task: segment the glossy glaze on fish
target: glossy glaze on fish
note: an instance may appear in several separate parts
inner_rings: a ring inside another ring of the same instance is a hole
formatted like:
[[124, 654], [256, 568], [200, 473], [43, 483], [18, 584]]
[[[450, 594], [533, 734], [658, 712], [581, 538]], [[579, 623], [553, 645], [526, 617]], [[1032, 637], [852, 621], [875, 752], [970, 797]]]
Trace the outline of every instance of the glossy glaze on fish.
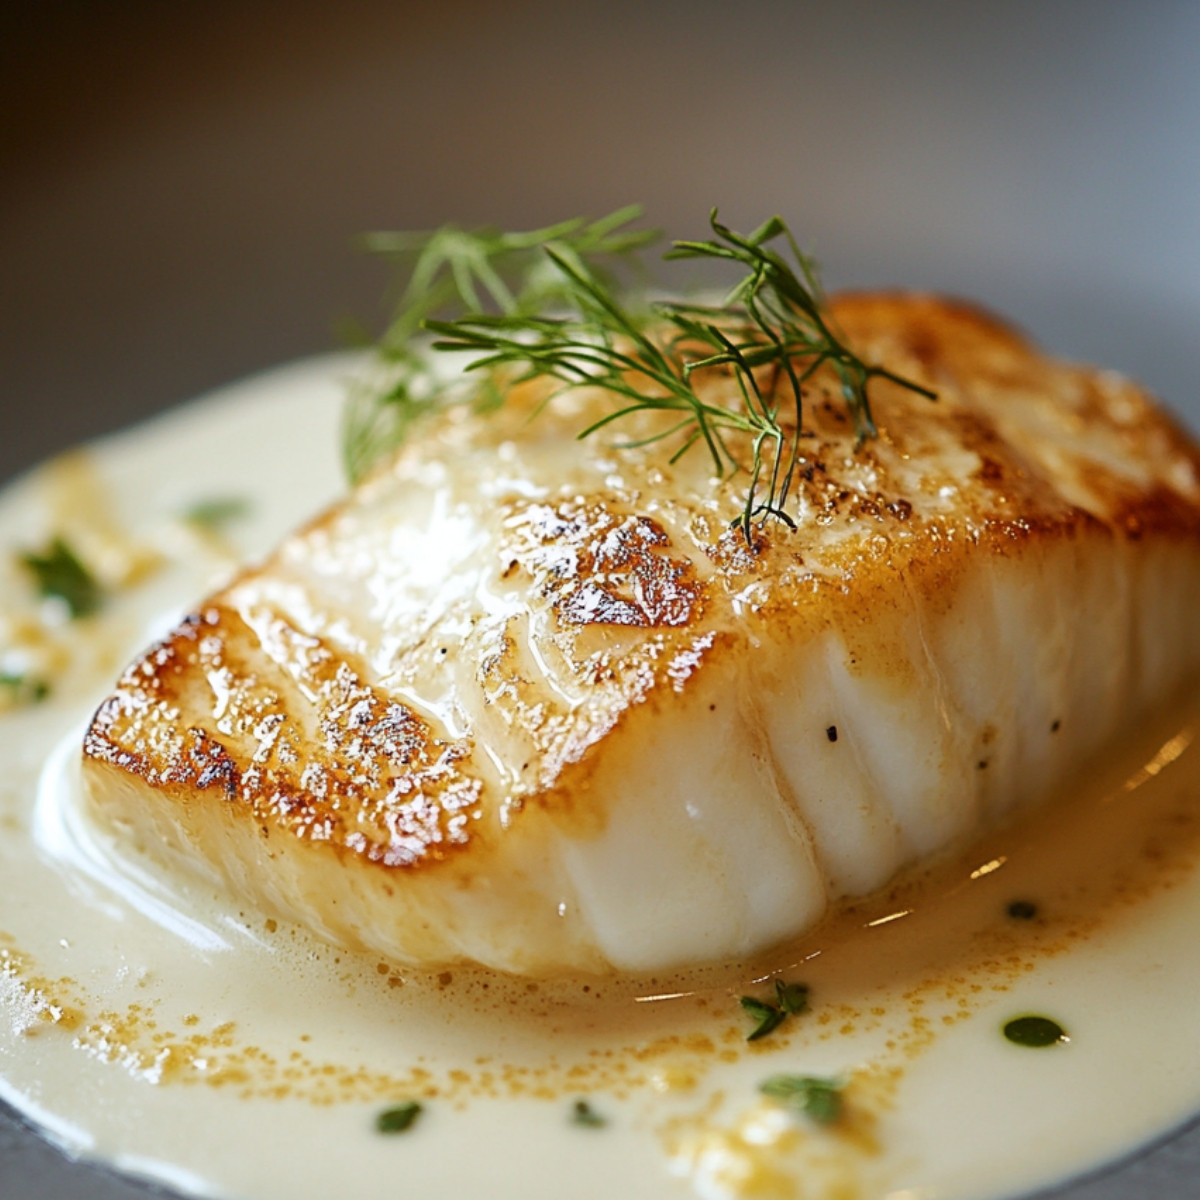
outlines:
[[[92, 811], [159, 859], [207, 874], [261, 908], [306, 923], [326, 938], [413, 964], [473, 962], [536, 975], [565, 969], [651, 971], [743, 957], [806, 930], [840, 899], [876, 890], [903, 867], [959, 843], [1051, 790], [1155, 703], [1186, 685], [1200, 664], [1200, 454], [1142, 392], [1118, 376], [1048, 361], [1010, 330], [971, 309], [924, 296], [843, 296], [832, 311], [860, 355], [935, 389], [937, 402], [881, 380], [871, 386], [879, 437], [859, 447], [833, 380], [814, 379], [808, 398], [793, 529], [776, 520], [757, 528], [753, 547], [734, 528], [748, 479], [716, 480], [699, 450], [670, 467], [661, 447], [630, 449], [576, 433], [613, 407], [605, 393], [575, 392], [534, 415], [543, 398], [534, 385], [515, 390], [499, 413], [438, 416], [348, 498], [220, 592], [129, 668], [95, 717], [84, 746]], [[655, 432], [653, 414], [619, 441]], [[715, 395], [733, 382], [710, 376]]]

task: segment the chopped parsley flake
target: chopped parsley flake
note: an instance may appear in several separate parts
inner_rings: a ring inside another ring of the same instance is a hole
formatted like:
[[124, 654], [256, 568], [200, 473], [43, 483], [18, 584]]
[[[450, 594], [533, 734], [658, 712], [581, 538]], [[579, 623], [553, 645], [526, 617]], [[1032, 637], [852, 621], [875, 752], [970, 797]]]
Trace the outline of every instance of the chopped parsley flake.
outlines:
[[230, 523], [244, 518], [249, 514], [251, 506], [247, 498], [232, 496], [206, 498], [195, 503], [183, 512], [182, 519], [189, 524], [210, 532], [220, 532]]
[[580, 1099], [574, 1102], [571, 1112], [571, 1122], [576, 1125], [593, 1128], [605, 1127], [608, 1123], [606, 1118], [595, 1112], [586, 1100]]
[[788, 1016], [798, 1014], [806, 1010], [808, 1006], [808, 987], [803, 984], [789, 984], [778, 978], [774, 982], [777, 1003], [772, 1004], [752, 996], [743, 996], [740, 1000], [741, 1007], [758, 1023], [747, 1036], [747, 1041], [759, 1040], [774, 1031]]
[[781, 1102], [786, 1107], [809, 1118], [819, 1124], [828, 1125], [838, 1121], [843, 1109], [841, 1085], [837, 1080], [814, 1076], [781, 1074], [770, 1077], [760, 1085], [760, 1092]]
[[7, 695], [15, 705], [28, 705], [40, 703], [48, 697], [50, 692], [49, 684], [45, 680], [24, 674], [0, 673], [0, 691]]
[[20, 562], [32, 576], [41, 597], [61, 599], [66, 605], [73, 620], [97, 612], [103, 602], [103, 592], [99, 584], [62, 537], [55, 537], [42, 553], [28, 552], [20, 556]]
[[422, 1105], [416, 1101], [406, 1101], [384, 1110], [377, 1115], [375, 1125], [377, 1132], [384, 1134], [394, 1134], [407, 1131], [413, 1126], [422, 1111]]
[[808, 1008], [808, 987], [803, 984], [788, 984], [776, 978], [775, 985], [778, 1005], [782, 1012], [789, 1015], [799, 1014]]

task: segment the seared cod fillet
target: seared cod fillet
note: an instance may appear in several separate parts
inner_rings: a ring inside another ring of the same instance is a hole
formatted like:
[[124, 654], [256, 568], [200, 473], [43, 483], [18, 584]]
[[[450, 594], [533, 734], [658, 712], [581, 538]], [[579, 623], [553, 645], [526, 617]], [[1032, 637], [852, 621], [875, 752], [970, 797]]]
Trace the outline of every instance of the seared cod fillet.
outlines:
[[967, 839], [1048, 792], [1147, 708], [1186, 685], [1200, 664], [1200, 453], [1138, 389], [1118, 376], [1048, 361], [1010, 330], [969, 308], [923, 296], [861, 295], [834, 300], [832, 314], [861, 356], [936, 390], [936, 403], [884, 380], [871, 384], [879, 437], [858, 447], [834, 381], [812, 380], [793, 530], [776, 520], [757, 528], [753, 547], [731, 525], [745, 497], [746, 477], [717, 481], [700, 451], [669, 467], [661, 448], [623, 449], [575, 434], [614, 404], [606, 393], [573, 392], [530, 420], [541, 398], [530, 384], [487, 417], [458, 409], [436, 418], [348, 498], [217, 594], [128, 669], [94, 718], [83, 748], [91, 809], [161, 860], [204, 873], [265, 910], [305, 923], [324, 938], [411, 964], [479, 963], [513, 972], [649, 970], [740, 958], [805, 931], [840, 900], [877, 890], [902, 867]]

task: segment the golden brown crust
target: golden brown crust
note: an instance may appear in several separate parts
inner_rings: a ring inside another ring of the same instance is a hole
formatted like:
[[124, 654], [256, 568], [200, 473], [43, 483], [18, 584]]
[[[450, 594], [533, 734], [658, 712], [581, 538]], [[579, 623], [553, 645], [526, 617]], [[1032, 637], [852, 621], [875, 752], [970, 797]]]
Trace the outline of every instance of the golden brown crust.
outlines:
[[[462, 768], [467, 746], [434, 738], [427, 723], [410, 708], [370, 686], [344, 661], [338, 661], [325, 647], [279, 620], [272, 632], [292, 669], [290, 673], [264, 660], [251, 629], [232, 611], [212, 605], [188, 619], [129, 669], [96, 714], [85, 738], [84, 755], [134, 776], [180, 803], [225, 803], [236, 818], [257, 825], [265, 838], [273, 831], [345, 848], [388, 867], [441, 858], [467, 843], [469, 824], [478, 814], [481, 783]], [[219, 699], [195, 696], [202, 679], [212, 681]]]
[[[666, 467], [659, 452], [625, 452], [581, 481], [544, 482], [546, 496], [501, 495], [486, 506], [495, 531], [482, 579], [498, 593], [519, 595], [527, 613], [496, 622], [453, 614], [441, 626], [461, 653], [477, 655], [471, 685], [481, 698], [474, 723], [454, 734], [403, 698], [407, 679], [442, 671], [427, 630], [397, 649], [387, 681], [335, 636], [315, 633], [267, 603], [244, 599], [282, 560], [245, 575], [129, 668], [97, 714], [83, 747], [88, 758], [125, 773], [181, 805], [223, 803], [265, 838], [278, 831], [392, 869], [447, 863], [468, 846], [492, 839], [528, 806], [571, 811], [608, 738], [635, 712], [668, 704], [715, 663], [732, 660], [770, 638], [802, 639], [832, 625], [845, 632], [884, 620], [912, 589], [947, 605], [978, 554], [1016, 555], [1029, 545], [1082, 538], [1200, 538], [1200, 451], [1144, 394], [1118, 376], [1048, 361], [1016, 332], [971, 306], [926, 296], [875, 294], [837, 297], [832, 315], [865, 358], [935, 389], [936, 402], [883, 380], [871, 385], [879, 438], [858, 449], [833, 381], [816, 379], [808, 399], [794, 507], [799, 528], [764, 524], [750, 547], [729, 524], [739, 510], [747, 479], [709, 480], [702, 462]], [[487, 419], [453, 417], [369, 482], [374, 495], [410, 478], [429, 453], [486, 455], [524, 430], [532, 400]], [[532, 436], [574, 445], [570, 405], [538, 418]], [[499, 728], [510, 737], [522, 762], [497, 767], [482, 746]], [[338, 507], [291, 540], [334, 539], [347, 510]]]

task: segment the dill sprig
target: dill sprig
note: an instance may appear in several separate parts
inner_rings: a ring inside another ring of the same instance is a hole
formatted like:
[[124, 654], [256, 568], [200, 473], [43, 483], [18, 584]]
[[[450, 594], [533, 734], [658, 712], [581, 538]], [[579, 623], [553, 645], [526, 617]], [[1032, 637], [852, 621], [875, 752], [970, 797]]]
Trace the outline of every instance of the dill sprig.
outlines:
[[[751, 544], [753, 522], [773, 517], [793, 527], [787, 508], [799, 462], [805, 385], [823, 367], [836, 374], [860, 442], [876, 433], [867, 391], [872, 379], [885, 378], [932, 398], [934, 393], [880, 366], [867, 364], [842, 342], [825, 317], [817, 273], [781, 218], [773, 217], [748, 236], [736, 233], [711, 213], [712, 240], [674, 242], [667, 259], [700, 259], [737, 264], [744, 272], [720, 306], [660, 300], [652, 304], [617, 286], [609, 268], [614, 257], [632, 257], [657, 235], [625, 228], [640, 211], [631, 207], [595, 222], [576, 220], [529, 233], [467, 232], [450, 227], [431, 234], [374, 235], [371, 248], [415, 259], [392, 324], [379, 346], [393, 373], [388, 386], [351, 404], [345, 452], [352, 480], [361, 476], [373, 461], [401, 442], [417, 415], [463, 398], [485, 406], [503, 403], [498, 378], [511, 384], [542, 376], [558, 381], [547, 401], [564, 391], [585, 386], [603, 388], [616, 398], [615, 409], [579, 432], [580, 439], [637, 414], [659, 412], [673, 416], [660, 431], [623, 447], [667, 443], [671, 463], [703, 444], [718, 476], [748, 473], [747, 494], [738, 523]], [[469, 354], [468, 372], [483, 372], [482, 387], [440, 382], [427, 349]], [[734, 377], [740, 402], [732, 405], [714, 389], [696, 389], [693, 375], [718, 369]], [[420, 329], [436, 335], [428, 349], [413, 340]], [[781, 239], [796, 265], [770, 244]], [[737, 451], [749, 439], [749, 464]]]
[[595, 277], [614, 292], [618, 287], [610, 268], [619, 262], [635, 262], [637, 252], [660, 238], [657, 230], [631, 230], [626, 227], [642, 213], [638, 206], [629, 206], [597, 220], [577, 218], [532, 231], [507, 232], [488, 227], [469, 231], [450, 224], [432, 232], [383, 232], [366, 235], [364, 248], [394, 261], [407, 274], [389, 325], [376, 347], [386, 380], [380, 388], [369, 384], [351, 394], [343, 426], [343, 456], [349, 480], [356, 483], [380, 458], [403, 442], [416, 418], [454, 399], [468, 398], [485, 407], [503, 402], [493, 386], [458, 388], [434, 365], [427, 340], [418, 336], [437, 314], [450, 319], [493, 313], [518, 323], [569, 303], [568, 284], [544, 252], [549, 245], [589, 266]]

